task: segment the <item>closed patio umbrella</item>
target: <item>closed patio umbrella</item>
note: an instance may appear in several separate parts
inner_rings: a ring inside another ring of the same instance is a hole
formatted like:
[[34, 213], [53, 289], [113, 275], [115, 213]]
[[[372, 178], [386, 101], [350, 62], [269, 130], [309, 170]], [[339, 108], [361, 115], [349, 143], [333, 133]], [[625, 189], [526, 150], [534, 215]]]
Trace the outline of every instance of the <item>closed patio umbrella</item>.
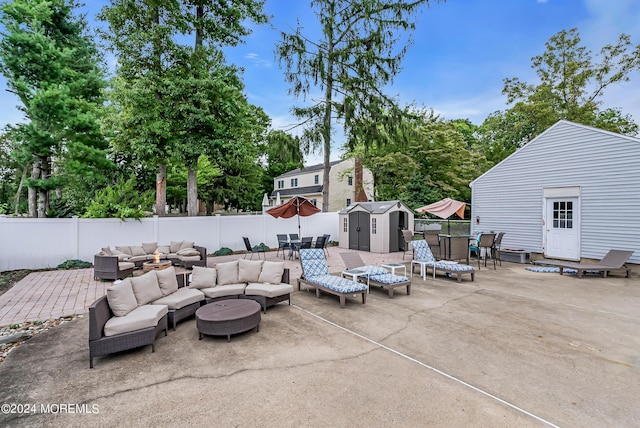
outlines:
[[298, 216], [298, 220], [299, 236], [301, 236], [300, 229], [300, 216], [309, 216], [317, 213], [321, 211], [309, 200], [301, 196], [297, 196], [282, 204], [267, 210], [266, 212], [276, 218], [282, 217], [283, 218], [290, 218], [296, 215]]
[[454, 200], [450, 198], [445, 198], [445, 199], [417, 209], [415, 211], [422, 214], [429, 213], [448, 220], [448, 233], [450, 236], [450, 218], [453, 214], [457, 214], [460, 218], [464, 219], [464, 211], [467, 203]]

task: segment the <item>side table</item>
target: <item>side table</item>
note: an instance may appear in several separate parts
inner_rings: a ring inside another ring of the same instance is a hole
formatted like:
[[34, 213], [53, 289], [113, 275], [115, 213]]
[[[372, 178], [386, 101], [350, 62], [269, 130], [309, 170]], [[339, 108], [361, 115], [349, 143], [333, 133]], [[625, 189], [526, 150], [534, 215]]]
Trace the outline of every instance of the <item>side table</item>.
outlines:
[[397, 263], [388, 263], [384, 264], [381, 264], [381, 267], [391, 270], [391, 274], [395, 276], [395, 271], [400, 268], [404, 269], [403, 270], [404, 275], [406, 278], [406, 265]]
[[369, 273], [365, 270], [354, 268], [356, 269], [349, 269], [342, 272], [342, 277], [347, 277], [347, 276], [351, 277], [354, 282], [358, 282], [358, 277], [365, 277], [366, 275], [367, 281], [367, 290], [369, 293]]

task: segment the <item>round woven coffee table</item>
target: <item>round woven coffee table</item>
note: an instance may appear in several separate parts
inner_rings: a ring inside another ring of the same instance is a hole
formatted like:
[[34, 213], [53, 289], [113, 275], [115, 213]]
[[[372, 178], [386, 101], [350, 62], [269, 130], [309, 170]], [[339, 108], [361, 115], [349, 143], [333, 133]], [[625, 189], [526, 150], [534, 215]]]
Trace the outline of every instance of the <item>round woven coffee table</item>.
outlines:
[[256, 332], [259, 332], [259, 324], [261, 320], [261, 305], [255, 301], [247, 299], [232, 299], [213, 302], [199, 308], [195, 313], [196, 321], [196, 325], [199, 332], [199, 339], [201, 340], [203, 335], [226, 335], [229, 342], [231, 334], [241, 333], [252, 329], [256, 326]]

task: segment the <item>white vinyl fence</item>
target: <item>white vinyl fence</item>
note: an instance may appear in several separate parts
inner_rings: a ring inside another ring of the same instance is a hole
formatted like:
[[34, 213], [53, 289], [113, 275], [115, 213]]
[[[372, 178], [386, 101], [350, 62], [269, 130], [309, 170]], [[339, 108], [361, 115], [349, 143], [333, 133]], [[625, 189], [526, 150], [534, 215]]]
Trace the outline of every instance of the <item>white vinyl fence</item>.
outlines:
[[[260, 215], [182, 217], [157, 217], [123, 221], [116, 219], [41, 219], [0, 217], [0, 272], [19, 269], [37, 269], [54, 267], [67, 260], [78, 259], [93, 262], [93, 257], [103, 246], [129, 245], [156, 242], [160, 245], [167, 245], [172, 241], [194, 241], [196, 245], [206, 247], [209, 255], [224, 246], [236, 251], [245, 249], [242, 236], [250, 238], [252, 246], [263, 243], [272, 248], [277, 248], [277, 234], [298, 233], [298, 218], [280, 219], [265, 214]], [[300, 218], [301, 236], [319, 236], [330, 233], [330, 240], [338, 240], [338, 213], [320, 213], [312, 216]]]

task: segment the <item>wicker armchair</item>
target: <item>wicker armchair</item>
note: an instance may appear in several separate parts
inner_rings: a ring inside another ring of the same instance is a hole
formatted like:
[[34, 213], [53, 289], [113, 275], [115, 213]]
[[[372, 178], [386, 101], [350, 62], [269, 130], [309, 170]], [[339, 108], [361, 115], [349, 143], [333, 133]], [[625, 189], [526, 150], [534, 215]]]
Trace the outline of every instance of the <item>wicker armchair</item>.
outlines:
[[132, 275], [135, 268], [135, 263], [123, 261], [119, 261], [117, 256], [110, 256], [94, 255], [94, 278], [97, 280], [112, 280], [121, 279]]

